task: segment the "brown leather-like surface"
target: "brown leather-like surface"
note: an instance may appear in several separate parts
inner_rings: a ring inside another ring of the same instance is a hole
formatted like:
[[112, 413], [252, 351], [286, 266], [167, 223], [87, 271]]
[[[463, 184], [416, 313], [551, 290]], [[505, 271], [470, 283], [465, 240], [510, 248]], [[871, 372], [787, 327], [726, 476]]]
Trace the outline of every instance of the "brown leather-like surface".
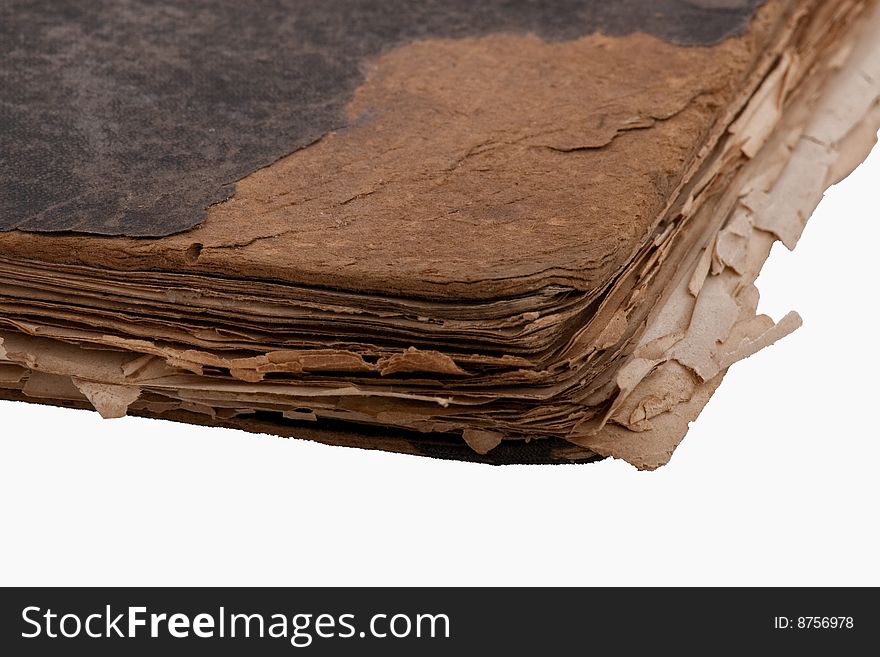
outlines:
[[636, 251], [658, 223], [667, 203], [714, 137], [711, 131], [740, 91], [787, 4], [780, 1], [765, 6], [747, 34], [708, 47], [678, 46], [645, 34], [616, 37], [593, 35], [555, 43], [536, 36], [499, 35], [458, 39], [426, 39], [393, 49], [374, 61], [346, 109], [346, 127], [239, 180], [234, 198], [209, 208], [206, 220], [195, 229], [158, 240], [13, 233], [0, 234], [0, 253], [113, 270], [159, 270], [275, 280], [395, 294], [481, 298], [521, 294], [555, 283], [586, 291], [602, 286]]
[[347, 124], [344, 108], [363, 79], [364, 67], [377, 56], [408, 43], [429, 39], [482, 36], [495, 33], [534, 34], [549, 40], [570, 40], [598, 31], [616, 35], [644, 31], [678, 43], [710, 44], [744, 28], [759, 0], [739, 0], [721, 5], [690, 0], [564, 0], [555, 2], [492, 0], [285, 0], [246, 2], [235, 0], [137, 0], [127, 1], [13, 0], [0, 8], [0, 229], [161, 237], [190, 228], [204, 219], [207, 206], [232, 196], [235, 181]]

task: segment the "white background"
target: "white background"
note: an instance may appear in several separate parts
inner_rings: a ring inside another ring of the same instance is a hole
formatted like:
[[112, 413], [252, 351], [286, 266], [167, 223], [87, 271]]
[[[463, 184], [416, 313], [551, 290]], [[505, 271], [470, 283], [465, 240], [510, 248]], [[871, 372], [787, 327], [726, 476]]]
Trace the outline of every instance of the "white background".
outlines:
[[759, 280], [763, 311], [776, 319], [792, 308], [801, 312], [806, 324], [792, 336], [734, 367], [666, 468], [646, 474], [616, 460], [585, 466], [496, 468], [349, 449], [135, 418], [103, 422], [96, 414], [0, 401], [0, 585], [880, 585], [880, 531], [878, 527], [880, 440], [877, 265], [880, 240], [880, 152], [879, 148], [855, 174], [828, 193], [793, 254], [778, 245]]

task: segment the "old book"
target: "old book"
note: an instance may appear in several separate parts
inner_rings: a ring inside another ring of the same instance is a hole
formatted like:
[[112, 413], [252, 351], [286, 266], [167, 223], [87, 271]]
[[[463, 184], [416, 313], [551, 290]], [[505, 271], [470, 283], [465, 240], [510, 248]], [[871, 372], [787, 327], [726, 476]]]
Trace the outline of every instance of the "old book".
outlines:
[[758, 294], [753, 284], [776, 239], [791, 249], [826, 188], [846, 175], [869, 153], [880, 127], [880, 10], [872, 0], [660, 0], [534, 2], [278, 2], [271, 9], [225, 0], [207, 3], [7, 3], [0, 11], [0, 367], [0, 397], [97, 410], [106, 418], [131, 414], [436, 457], [503, 463], [580, 462], [614, 455], [644, 469], [664, 464], [732, 364], [779, 339], [800, 325], [794, 312], [777, 322], [756, 313]]

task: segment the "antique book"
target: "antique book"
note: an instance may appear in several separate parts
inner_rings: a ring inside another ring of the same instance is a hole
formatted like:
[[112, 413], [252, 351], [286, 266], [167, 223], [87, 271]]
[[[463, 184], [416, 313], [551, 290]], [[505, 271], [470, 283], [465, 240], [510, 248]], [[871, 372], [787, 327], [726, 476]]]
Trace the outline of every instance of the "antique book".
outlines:
[[665, 463], [731, 365], [798, 328], [796, 312], [775, 321], [757, 313], [756, 278], [775, 240], [792, 249], [825, 190], [853, 170], [871, 150], [880, 124], [880, 10], [873, 0], [566, 0], [561, 2], [288, 0], [266, 5], [222, 0], [191, 3], [145, 0], [131, 3], [11, 2], [0, 7], [0, 398], [98, 410], [106, 418], [135, 415], [315, 440], [324, 443], [490, 463], [566, 463], [617, 457], [648, 470]]

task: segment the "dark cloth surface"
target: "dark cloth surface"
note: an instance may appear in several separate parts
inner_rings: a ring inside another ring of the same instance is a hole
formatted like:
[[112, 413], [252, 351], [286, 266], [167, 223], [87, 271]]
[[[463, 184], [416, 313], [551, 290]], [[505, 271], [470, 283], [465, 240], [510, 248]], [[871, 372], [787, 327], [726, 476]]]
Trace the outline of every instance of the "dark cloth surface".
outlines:
[[612, 35], [643, 31], [683, 45], [712, 44], [744, 28], [760, 0], [562, 0], [555, 2], [500, 0], [288, 0], [245, 2], [239, 0], [5, 1], [0, 6], [0, 230], [68, 232], [149, 237], [181, 232], [203, 221], [206, 208], [233, 195], [235, 181], [314, 141], [331, 130], [345, 128], [344, 107], [363, 78], [367, 60], [400, 44], [424, 38], [477, 36], [495, 32], [535, 33], [546, 39], [572, 39], [598, 30]]

